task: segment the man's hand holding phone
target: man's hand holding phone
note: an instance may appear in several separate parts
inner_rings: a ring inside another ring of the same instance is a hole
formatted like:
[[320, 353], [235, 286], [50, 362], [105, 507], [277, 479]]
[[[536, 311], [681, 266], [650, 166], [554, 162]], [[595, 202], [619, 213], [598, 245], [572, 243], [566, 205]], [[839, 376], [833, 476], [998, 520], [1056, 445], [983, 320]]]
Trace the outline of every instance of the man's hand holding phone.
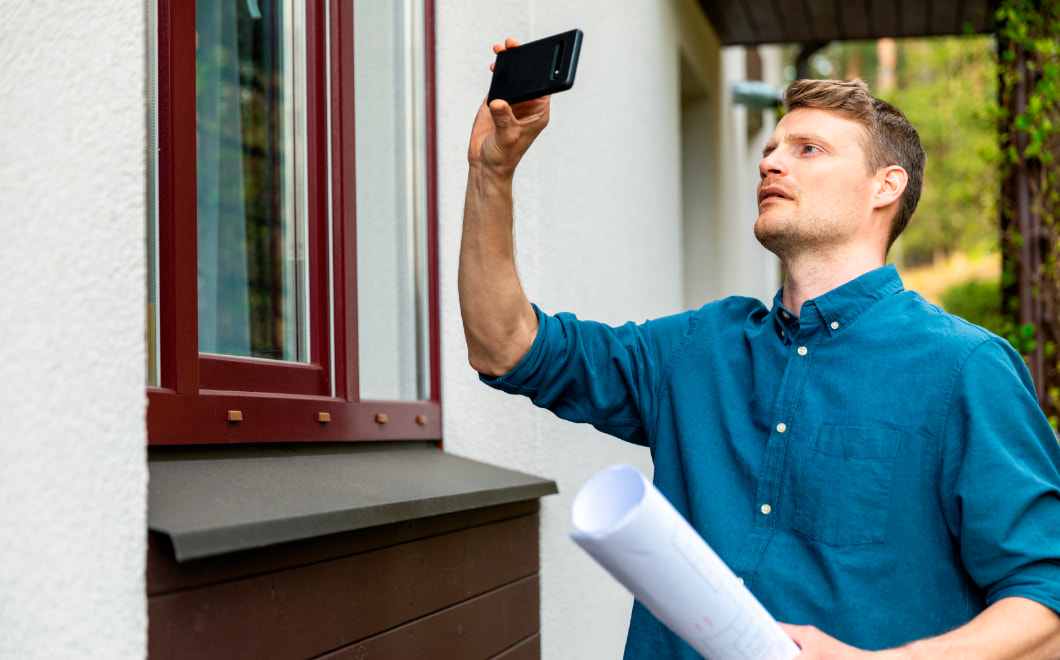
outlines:
[[529, 147], [548, 123], [551, 93], [570, 89], [574, 83], [583, 32], [575, 29], [521, 45], [517, 40], [509, 38], [493, 47], [496, 58], [490, 68], [493, 73], [489, 95], [480, 109], [474, 125], [468, 156], [472, 167], [480, 165], [505, 178], [511, 178], [518, 163]]
[[525, 101], [570, 89], [574, 83], [583, 35], [581, 30], [575, 29], [517, 46], [507, 46], [495, 51], [497, 55], [488, 98], [491, 102], [496, 99], [503, 99], [513, 105]]
[[[537, 136], [548, 125], [551, 96], [547, 95], [511, 105], [503, 99], [485, 100], [479, 110], [473, 126], [468, 156], [470, 167], [483, 167], [502, 178], [511, 179], [519, 162]], [[509, 37], [504, 43], [492, 46], [494, 53], [498, 55], [506, 50], [519, 48], [519, 41]], [[496, 63], [490, 65], [491, 72], [495, 70]]]

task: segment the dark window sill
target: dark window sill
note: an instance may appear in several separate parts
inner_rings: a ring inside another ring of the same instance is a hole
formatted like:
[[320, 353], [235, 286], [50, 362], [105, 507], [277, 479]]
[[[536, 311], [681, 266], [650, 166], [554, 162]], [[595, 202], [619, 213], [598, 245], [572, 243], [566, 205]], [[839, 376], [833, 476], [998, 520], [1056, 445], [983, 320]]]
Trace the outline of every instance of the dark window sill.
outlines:
[[152, 447], [149, 451], [149, 491], [148, 528], [169, 537], [177, 561], [185, 561], [389, 524], [534, 499], [557, 492], [556, 482], [446, 454], [427, 441], [384, 443], [223, 447]]

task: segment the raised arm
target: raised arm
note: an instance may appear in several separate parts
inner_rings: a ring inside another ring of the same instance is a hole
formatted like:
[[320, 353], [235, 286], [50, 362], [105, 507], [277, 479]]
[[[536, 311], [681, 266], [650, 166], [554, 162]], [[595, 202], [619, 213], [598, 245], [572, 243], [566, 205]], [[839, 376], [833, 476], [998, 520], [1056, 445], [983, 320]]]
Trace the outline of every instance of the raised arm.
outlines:
[[[516, 269], [514, 252], [512, 183], [516, 167], [536, 137], [548, 125], [550, 98], [545, 97], [511, 106], [501, 99], [480, 106], [473, 126], [468, 155], [469, 167], [458, 275], [459, 296], [469, 360], [473, 368], [487, 376], [498, 377], [511, 370], [529, 350], [537, 333], [537, 318], [522, 288]], [[495, 53], [519, 45], [515, 40], [508, 39], [503, 46], [494, 46]]]

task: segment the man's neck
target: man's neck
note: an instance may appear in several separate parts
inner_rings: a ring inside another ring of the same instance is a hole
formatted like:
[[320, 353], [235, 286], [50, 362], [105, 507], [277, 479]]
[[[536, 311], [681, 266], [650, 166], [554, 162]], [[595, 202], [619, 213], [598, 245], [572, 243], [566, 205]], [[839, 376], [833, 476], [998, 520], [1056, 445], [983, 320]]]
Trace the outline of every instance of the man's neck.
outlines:
[[782, 297], [783, 306], [797, 316], [801, 316], [801, 307], [807, 301], [825, 294], [869, 272], [885, 265], [885, 257], [863, 252], [848, 254], [805, 255], [800, 258], [791, 258], [783, 260], [786, 273]]

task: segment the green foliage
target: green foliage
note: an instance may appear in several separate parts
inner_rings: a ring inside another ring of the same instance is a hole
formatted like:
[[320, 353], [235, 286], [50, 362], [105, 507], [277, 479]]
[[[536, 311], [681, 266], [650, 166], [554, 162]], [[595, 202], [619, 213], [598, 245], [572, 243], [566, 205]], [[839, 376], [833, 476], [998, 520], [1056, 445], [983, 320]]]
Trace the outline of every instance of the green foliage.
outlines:
[[902, 258], [907, 265], [927, 262], [938, 256], [961, 252], [979, 252], [997, 249], [996, 204], [999, 192], [997, 171], [998, 147], [991, 109], [996, 106], [997, 90], [992, 39], [985, 37], [973, 37], [907, 41], [899, 44], [900, 65], [897, 86], [889, 92], [881, 92], [881, 96], [903, 110], [917, 128], [928, 157], [921, 198], [916, 214], [902, 238]]
[[950, 288], [941, 295], [941, 305], [945, 310], [1002, 336], [1010, 331], [1010, 324], [1006, 323], [1007, 318], [1002, 312], [1002, 300], [1000, 282], [992, 280], [971, 279]]
[[[1000, 132], [1000, 173], [1012, 181], [1021, 180], [1030, 198], [1030, 208], [1023, 218], [1038, 228], [1029, 236], [1021, 235], [1017, 185], [1006, 186], [1001, 204], [1002, 240], [1004, 259], [1003, 285], [1010, 291], [1008, 303], [1002, 308], [1014, 328], [1016, 318], [1033, 318], [1034, 322], [1020, 325], [1015, 336], [1024, 342], [1017, 347], [1028, 359], [1044, 393], [1041, 403], [1049, 419], [1055, 419], [1060, 411], [1060, 368], [1056, 349], [1060, 341], [1060, 249], [1057, 224], [1060, 211], [1060, 172], [1055, 157], [1060, 148], [1060, 29], [1060, 3], [1053, 0], [1003, 0], [995, 15], [998, 22], [1000, 102], [994, 117]], [[1014, 290], [1017, 285], [1031, 293], [1033, 310], [1021, 309]]]

